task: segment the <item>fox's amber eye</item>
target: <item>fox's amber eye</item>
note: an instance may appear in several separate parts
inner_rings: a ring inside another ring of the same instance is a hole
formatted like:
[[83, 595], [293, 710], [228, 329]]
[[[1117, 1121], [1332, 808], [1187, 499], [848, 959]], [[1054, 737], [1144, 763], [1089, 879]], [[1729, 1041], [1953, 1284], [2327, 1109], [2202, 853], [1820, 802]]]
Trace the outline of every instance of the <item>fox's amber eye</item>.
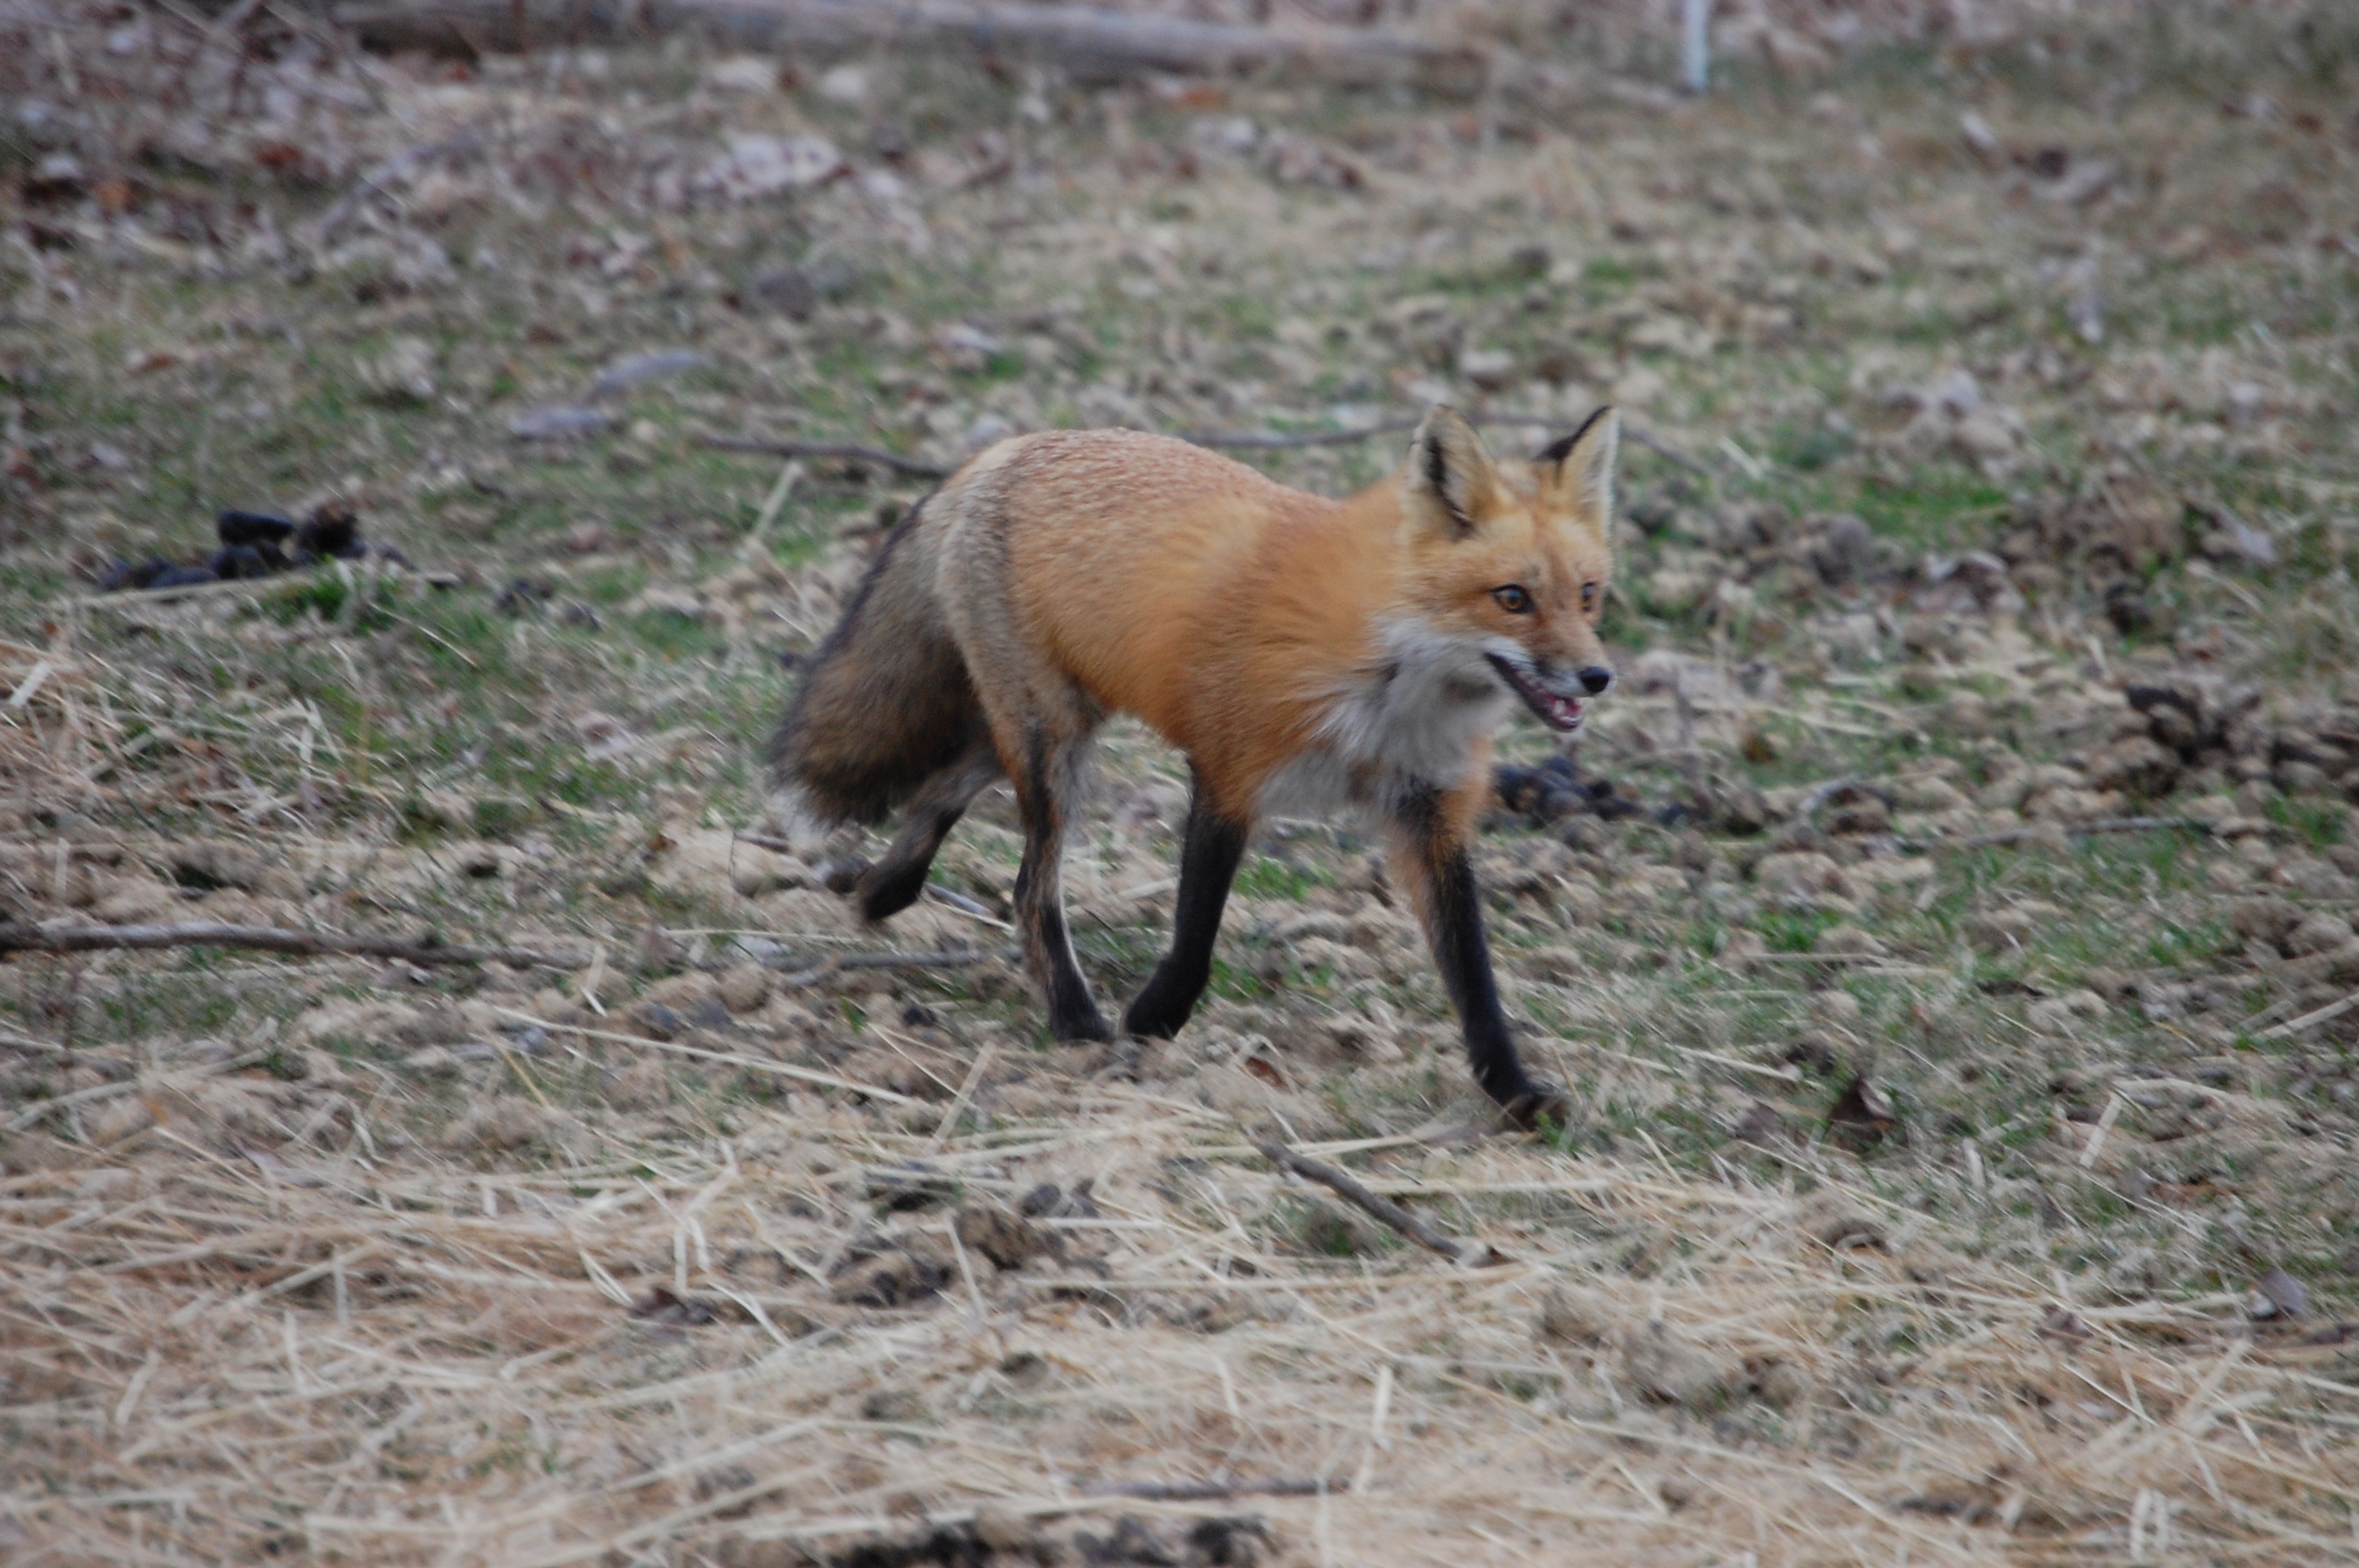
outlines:
[[1502, 609], [1513, 614], [1524, 614], [1532, 612], [1536, 606], [1527, 588], [1517, 584], [1509, 584], [1492, 590], [1492, 596]]
[[1598, 593], [1598, 585], [1595, 581], [1583, 583], [1581, 590], [1580, 600], [1581, 609], [1585, 612], [1595, 608]]

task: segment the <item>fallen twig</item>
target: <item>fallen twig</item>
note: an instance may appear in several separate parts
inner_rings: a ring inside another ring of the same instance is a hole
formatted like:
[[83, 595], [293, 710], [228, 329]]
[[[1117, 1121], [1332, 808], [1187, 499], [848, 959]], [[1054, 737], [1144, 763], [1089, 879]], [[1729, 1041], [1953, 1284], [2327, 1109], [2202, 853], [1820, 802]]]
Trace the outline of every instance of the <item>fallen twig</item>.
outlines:
[[133, 1093], [150, 1092], [182, 1082], [198, 1080], [259, 1065], [275, 1054], [276, 1046], [248, 1052], [218, 1062], [145, 1080], [133, 1078], [83, 1089], [52, 1098], [36, 1101], [0, 1126], [0, 1131], [19, 1132], [59, 1111]]
[[947, 476], [952, 469], [860, 443], [706, 434], [695, 437], [695, 445], [708, 449], [795, 458], [813, 458], [869, 463], [914, 477], [937, 479]]
[[1713, 477], [1713, 472], [1708, 465], [1642, 428], [1625, 425], [1622, 431], [1623, 437], [1633, 444], [1703, 477]]
[[10, 923], [0, 925], [0, 954], [14, 952], [61, 953], [205, 947], [251, 948], [293, 956], [380, 958], [428, 966], [500, 963], [518, 968], [577, 969], [588, 960], [577, 955], [547, 954], [533, 950], [446, 944], [431, 939], [416, 941], [259, 926], [200, 923], [145, 926], [95, 926], [53, 929]]
[[734, 835], [737, 841], [776, 853], [799, 857], [799, 852], [790, 840], [774, 836], [740, 831]]
[[1497, 1260], [1498, 1256], [1488, 1244], [1458, 1242], [1440, 1233], [1408, 1209], [1376, 1193], [1343, 1170], [1311, 1159], [1276, 1141], [1254, 1138], [1254, 1147], [1280, 1168], [1328, 1187], [1357, 1207], [1416, 1243], [1465, 1266], [1479, 1266]]
[[789, 57], [868, 49], [904, 55], [926, 46], [994, 58], [1029, 58], [1057, 66], [1086, 81], [1103, 83], [1160, 73], [1226, 74], [1242, 70], [1276, 71], [1288, 78], [1361, 84], [1407, 82], [1457, 99], [1480, 95], [1490, 79], [1490, 55], [1473, 44], [1391, 28], [1301, 25], [1282, 28], [1225, 24], [1069, 5], [1045, 7], [949, 0], [672, 0], [665, 5], [588, 8], [564, 0], [342, 0], [326, 8], [328, 18], [379, 49], [528, 50], [535, 40], [614, 43], [683, 29], [725, 40], [734, 48]]
[[69, 602], [75, 609], [128, 609], [196, 598], [264, 597], [274, 592], [303, 590], [314, 586], [319, 579], [307, 571], [276, 573], [263, 577], [227, 579], [148, 589], [126, 589], [83, 595]]
[[1242, 1477], [1196, 1482], [1124, 1482], [1084, 1487], [1084, 1495], [1171, 1502], [1213, 1501], [1241, 1496], [1313, 1496], [1349, 1492], [1350, 1477]]
[[998, 918], [988, 906], [980, 901], [930, 882], [925, 888], [926, 895], [937, 902], [974, 918], [1010, 930], [1009, 923]]
[[[1182, 434], [1180, 439], [1210, 448], [1248, 449], [1291, 449], [1347, 443], [1374, 437], [1405, 433], [1415, 429], [1422, 420], [1420, 416], [1389, 420], [1347, 431], [1295, 432], [1198, 432]], [[1713, 471], [1705, 464], [1646, 430], [1625, 425], [1622, 435], [1633, 443], [1707, 478]], [[1524, 416], [1497, 415], [1472, 417], [1469, 422], [1481, 426], [1520, 428], [1555, 428], [1562, 423], [1553, 419]]]
[[1383, 435], [1405, 433], [1415, 428], [1420, 420], [1413, 418], [1390, 420], [1349, 430], [1301, 432], [1180, 432], [1179, 439], [1208, 448], [1246, 449], [1293, 449], [1348, 443]]
[[2317, 1025], [2330, 1021], [2359, 1005], [2359, 991], [2256, 1034], [2250, 1037], [2256, 1042], [2290, 1037]]
[[882, 1088], [818, 1071], [734, 1052], [722, 1052], [637, 1035], [553, 1021], [522, 1010], [501, 1007], [494, 1009], [516, 1022], [545, 1030], [574, 1034], [588, 1039], [635, 1046], [728, 1064], [855, 1093], [884, 1103], [906, 1106], [919, 1103], [913, 1098]]
[[[2066, 836], [2092, 836], [2169, 830], [2210, 833], [2210, 826], [2197, 819], [2182, 817], [2133, 817], [2099, 820], [2062, 827]], [[1941, 848], [1965, 849], [2005, 846], [2038, 840], [2049, 830], [2043, 826], [2002, 830], [1957, 839], [1895, 839], [1895, 846], [1911, 852]]]
[[969, 949], [940, 953], [857, 953], [834, 955], [800, 970], [790, 969], [779, 959], [765, 960], [766, 966], [784, 970], [778, 984], [796, 987], [814, 984], [839, 972], [874, 969], [915, 969], [965, 967], [997, 959], [1012, 959], [1018, 956], [1016, 948], [994, 950]]
[[[709, 449], [784, 457], [807, 457], [872, 463], [915, 477], [940, 479], [955, 470], [860, 443], [782, 438], [739, 437], [707, 434], [696, 437], [696, 444]], [[1421, 416], [1392, 419], [1347, 430], [1298, 432], [1206, 431], [1176, 433], [1175, 439], [1211, 449], [1286, 450], [1343, 444], [1412, 431], [1421, 423]], [[1649, 433], [1626, 425], [1622, 434], [1632, 442], [1700, 475], [1711, 476], [1710, 467]], [[1470, 423], [1495, 427], [1553, 428], [1559, 421], [1524, 416], [1481, 416]], [[748, 835], [739, 835], [750, 842], [761, 842]]]
[[469, 130], [435, 142], [406, 147], [362, 176], [326, 209], [314, 225], [313, 234], [321, 245], [331, 243], [336, 231], [368, 201], [395, 185], [411, 181], [435, 159], [454, 152], [473, 152], [480, 147], [480, 139]]

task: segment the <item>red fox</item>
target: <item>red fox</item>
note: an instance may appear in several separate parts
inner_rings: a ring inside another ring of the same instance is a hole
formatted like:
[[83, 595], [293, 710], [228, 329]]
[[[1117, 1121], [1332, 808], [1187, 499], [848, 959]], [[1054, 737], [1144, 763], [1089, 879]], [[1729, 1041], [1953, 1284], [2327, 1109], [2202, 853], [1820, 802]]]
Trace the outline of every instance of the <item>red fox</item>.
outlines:
[[1182, 841], [1172, 944], [1123, 1020], [1129, 1034], [1173, 1036], [1206, 988], [1222, 908], [1257, 820], [1276, 810], [1357, 806], [1383, 825], [1392, 877], [1411, 897], [1461, 1021], [1474, 1077], [1524, 1125], [1555, 1104], [1521, 1065], [1492, 976], [1467, 843], [1488, 785], [1491, 735], [1518, 699], [1553, 731], [1572, 732], [1614, 678], [1597, 627], [1607, 590], [1617, 416], [1604, 408], [1529, 464], [1497, 464], [1464, 417], [1438, 407], [1422, 421], [1397, 475], [1340, 502], [1281, 486], [1245, 465], [1175, 439], [1122, 430], [1045, 432], [1000, 441], [962, 466], [892, 533], [787, 709], [769, 748], [775, 816], [796, 838], [906, 809], [905, 825], [854, 889], [865, 919], [880, 921], [917, 899], [942, 842], [978, 792], [1003, 776], [1012, 783], [1027, 842], [1012, 898], [1024, 951], [1059, 1039], [1109, 1038], [1067, 938], [1061, 888], [1061, 849], [1095, 731], [1111, 713], [1133, 714], [1187, 755], [1195, 790]]

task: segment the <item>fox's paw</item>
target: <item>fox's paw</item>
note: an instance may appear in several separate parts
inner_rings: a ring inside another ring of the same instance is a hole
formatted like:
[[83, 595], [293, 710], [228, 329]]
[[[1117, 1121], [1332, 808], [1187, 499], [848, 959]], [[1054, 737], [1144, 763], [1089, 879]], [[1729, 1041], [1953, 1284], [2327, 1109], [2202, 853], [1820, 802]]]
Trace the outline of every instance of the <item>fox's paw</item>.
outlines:
[[862, 878], [870, 869], [869, 862], [855, 859], [840, 859], [821, 862], [813, 869], [821, 884], [828, 892], [847, 897], [857, 892]]
[[864, 923], [877, 925], [914, 904], [925, 891], [928, 866], [922, 862], [912, 867], [888, 860], [863, 869], [853, 889]]
[[1061, 1014], [1051, 1019], [1052, 1035], [1061, 1043], [1103, 1043], [1113, 1039], [1113, 1032], [1095, 1008]]
[[1149, 993], [1144, 993], [1131, 1004], [1125, 1017], [1124, 1031], [1128, 1035], [1161, 1040], [1173, 1039], [1186, 1020], [1189, 1009], [1172, 1007], [1156, 999]]
[[1573, 1109], [1569, 1097], [1562, 1088], [1543, 1080], [1530, 1080], [1522, 1091], [1501, 1104], [1500, 1112], [1503, 1122], [1516, 1130], [1529, 1133], [1549, 1134], [1561, 1130], [1570, 1123]]

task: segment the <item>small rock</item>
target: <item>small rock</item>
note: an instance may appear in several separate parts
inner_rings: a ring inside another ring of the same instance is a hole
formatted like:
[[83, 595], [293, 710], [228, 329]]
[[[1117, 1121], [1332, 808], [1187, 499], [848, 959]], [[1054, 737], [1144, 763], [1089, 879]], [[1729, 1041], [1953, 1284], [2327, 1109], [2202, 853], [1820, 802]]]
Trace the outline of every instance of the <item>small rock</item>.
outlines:
[[971, 1526], [979, 1543], [993, 1551], [1012, 1554], [1030, 1551], [1038, 1538], [1036, 1529], [1024, 1517], [1003, 1505], [988, 1504], [979, 1509]]
[[2232, 928], [2238, 937], [2274, 942], [2280, 941], [2300, 925], [2305, 917], [2300, 907], [2283, 898], [2262, 895], [2240, 897], [2232, 902], [2229, 910]]
[[802, 267], [788, 265], [764, 271], [751, 279], [743, 292], [742, 302], [798, 322], [808, 321], [820, 305], [820, 288], [811, 274]]
[[510, 1151], [527, 1147], [544, 1140], [553, 1127], [552, 1114], [531, 1100], [516, 1095], [503, 1095], [458, 1119], [444, 1133], [443, 1143], [454, 1150]]
[[2151, 799], [2167, 793], [2177, 782], [2182, 770], [2179, 755], [2147, 737], [2132, 737], [2106, 747], [2092, 760], [2086, 776], [2091, 790], [2116, 790]]
[[635, 1062], [613, 1075], [605, 1087], [605, 1098], [619, 1109], [642, 1111], [652, 1109], [668, 1103], [672, 1085], [670, 1074], [661, 1062], [649, 1059]]
[[247, 845], [199, 841], [179, 845], [174, 850], [170, 868], [174, 880], [183, 887], [207, 892], [227, 889], [261, 891], [267, 882], [276, 882], [261, 856]]
[[2275, 1313], [2287, 1317], [2299, 1317], [2307, 1310], [2307, 1291], [2302, 1284], [2281, 1268], [2271, 1268], [2259, 1279], [2257, 1293], [2270, 1304]]
[[904, 1239], [900, 1245], [855, 1262], [842, 1274], [834, 1289], [835, 1299], [845, 1304], [883, 1309], [914, 1305], [938, 1295], [957, 1276], [955, 1260], [937, 1252], [927, 1238], [912, 1236]]
[[2336, 950], [2351, 942], [2354, 937], [2353, 927], [2349, 920], [2342, 916], [2327, 912], [2310, 914], [2283, 937], [2281, 946], [2287, 956], [2297, 958]]
[[1025, 1218], [996, 1204], [973, 1202], [962, 1206], [954, 1218], [954, 1230], [962, 1244], [1005, 1270], [1019, 1270], [1042, 1246], [1041, 1232]]
[[874, 1422], [897, 1425], [915, 1425], [929, 1421], [931, 1413], [922, 1398], [912, 1391], [886, 1389], [871, 1393], [862, 1403], [862, 1411], [864, 1419]]
[[2067, 1035], [2083, 1024], [2103, 1018], [2108, 1010], [2103, 997], [2093, 990], [2077, 989], [2060, 995], [2041, 998], [2026, 1009], [2026, 1023], [2036, 1032], [2049, 1035]]
[[1483, 391], [1497, 392], [1511, 386], [1518, 379], [1516, 359], [1513, 353], [1503, 350], [1476, 348], [1469, 346], [1461, 351], [1458, 363], [1459, 375]]
[[661, 379], [707, 366], [711, 362], [706, 355], [692, 350], [675, 349], [634, 354], [613, 361], [601, 372], [591, 389], [592, 397], [605, 397]]
[[1874, 564], [1874, 536], [1865, 522], [1852, 514], [1837, 514], [1825, 519], [1818, 525], [1816, 540], [1809, 548], [1809, 562], [1825, 586], [1834, 589], [1849, 587], [1865, 576]]
[[1887, 1095], [1864, 1076], [1853, 1076], [1828, 1112], [1829, 1132], [1853, 1152], [1863, 1153], [1876, 1145], [1898, 1126], [1897, 1109]]
[[447, 1078], [456, 1076], [462, 1071], [462, 1065], [457, 1056], [445, 1046], [433, 1045], [411, 1052], [403, 1057], [399, 1064], [400, 1070], [411, 1076], [423, 1078]]
[[1803, 1203], [1796, 1218], [1805, 1232], [1830, 1249], [1839, 1250], [1854, 1247], [1883, 1247], [1888, 1235], [1882, 1223], [1833, 1189], [1823, 1189]]
[[1731, 1371], [1715, 1359], [1686, 1343], [1658, 1320], [1626, 1335], [1621, 1349], [1621, 1378], [1644, 1399], [1699, 1411], [1725, 1401], [1731, 1391]]
[[835, 144], [820, 137], [739, 134], [727, 138], [728, 150], [709, 164], [706, 174], [712, 186], [733, 200], [749, 201], [821, 185], [849, 171], [848, 165]]
[[154, 1109], [142, 1096], [130, 1094], [109, 1102], [85, 1118], [84, 1127], [90, 1143], [100, 1147], [107, 1147], [123, 1142], [155, 1125], [158, 1119]]
[[746, 1013], [758, 1010], [766, 1004], [772, 994], [773, 979], [769, 971], [756, 964], [741, 964], [728, 971], [719, 978], [717, 989], [718, 998], [731, 1013]]
[[1815, 993], [1811, 997], [1810, 1009], [1814, 1021], [1825, 1027], [1838, 1028], [1856, 1024], [1865, 1009], [1858, 997], [1846, 991], [1830, 990]]
[[777, 62], [769, 58], [758, 56], [738, 56], [716, 61], [706, 67], [702, 75], [703, 85], [715, 91], [761, 94], [776, 92], [779, 86], [779, 70]]
[[830, 68], [818, 78], [816, 90], [821, 96], [836, 103], [856, 106], [866, 102], [871, 92], [871, 79], [868, 72], [859, 65], [844, 64]]
[[1536, 1327], [1540, 1337], [1569, 1344], [1591, 1345], [1602, 1343], [1612, 1339], [1628, 1316], [1602, 1293], [1581, 1287], [1552, 1287], [1543, 1301]]
[[1753, 1373], [1752, 1386], [1764, 1402], [1777, 1409], [1790, 1410], [1807, 1404], [1815, 1392], [1815, 1382], [1808, 1373], [1789, 1361], [1772, 1361]]
[[1782, 1130], [1782, 1120], [1776, 1109], [1765, 1100], [1755, 1099], [1746, 1112], [1732, 1127], [1730, 1137], [1734, 1141], [1766, 1145], [1776, 1141]]
[[513, 438], [525, 441], [559, 441], [598, 433], [608, 428], [613, 422], [613, 417], [603, 410], [584, 407], [554, 406], [529, 409], [510, 420], [509, 429]]
[[1837, 925], [1820, 933], [1814, 946], [1814, 951], [1826, 956], [1849, 958], [1881, 958], [1888, 952], [1885, 944], [1871, 933], [1856, 926]]
[[1754, 867], [1754, 877], [1765, 892], [1773, 895], [1797, 894], [1807, 895], [1849, 891], [1840, 868], [1831, 857], [1815, 851], [1790, 851], [1765, 856]]
[[1020, 1204], [1020, 1210], [1025, 1216], [1039, 1218], [1101, 1218], [1101, 1212], [1092, 1197], [1092, 1182], [1085, 1178], [1069, 1192], [1052, 1183], [1043, 1183], [1027, 1193]]

